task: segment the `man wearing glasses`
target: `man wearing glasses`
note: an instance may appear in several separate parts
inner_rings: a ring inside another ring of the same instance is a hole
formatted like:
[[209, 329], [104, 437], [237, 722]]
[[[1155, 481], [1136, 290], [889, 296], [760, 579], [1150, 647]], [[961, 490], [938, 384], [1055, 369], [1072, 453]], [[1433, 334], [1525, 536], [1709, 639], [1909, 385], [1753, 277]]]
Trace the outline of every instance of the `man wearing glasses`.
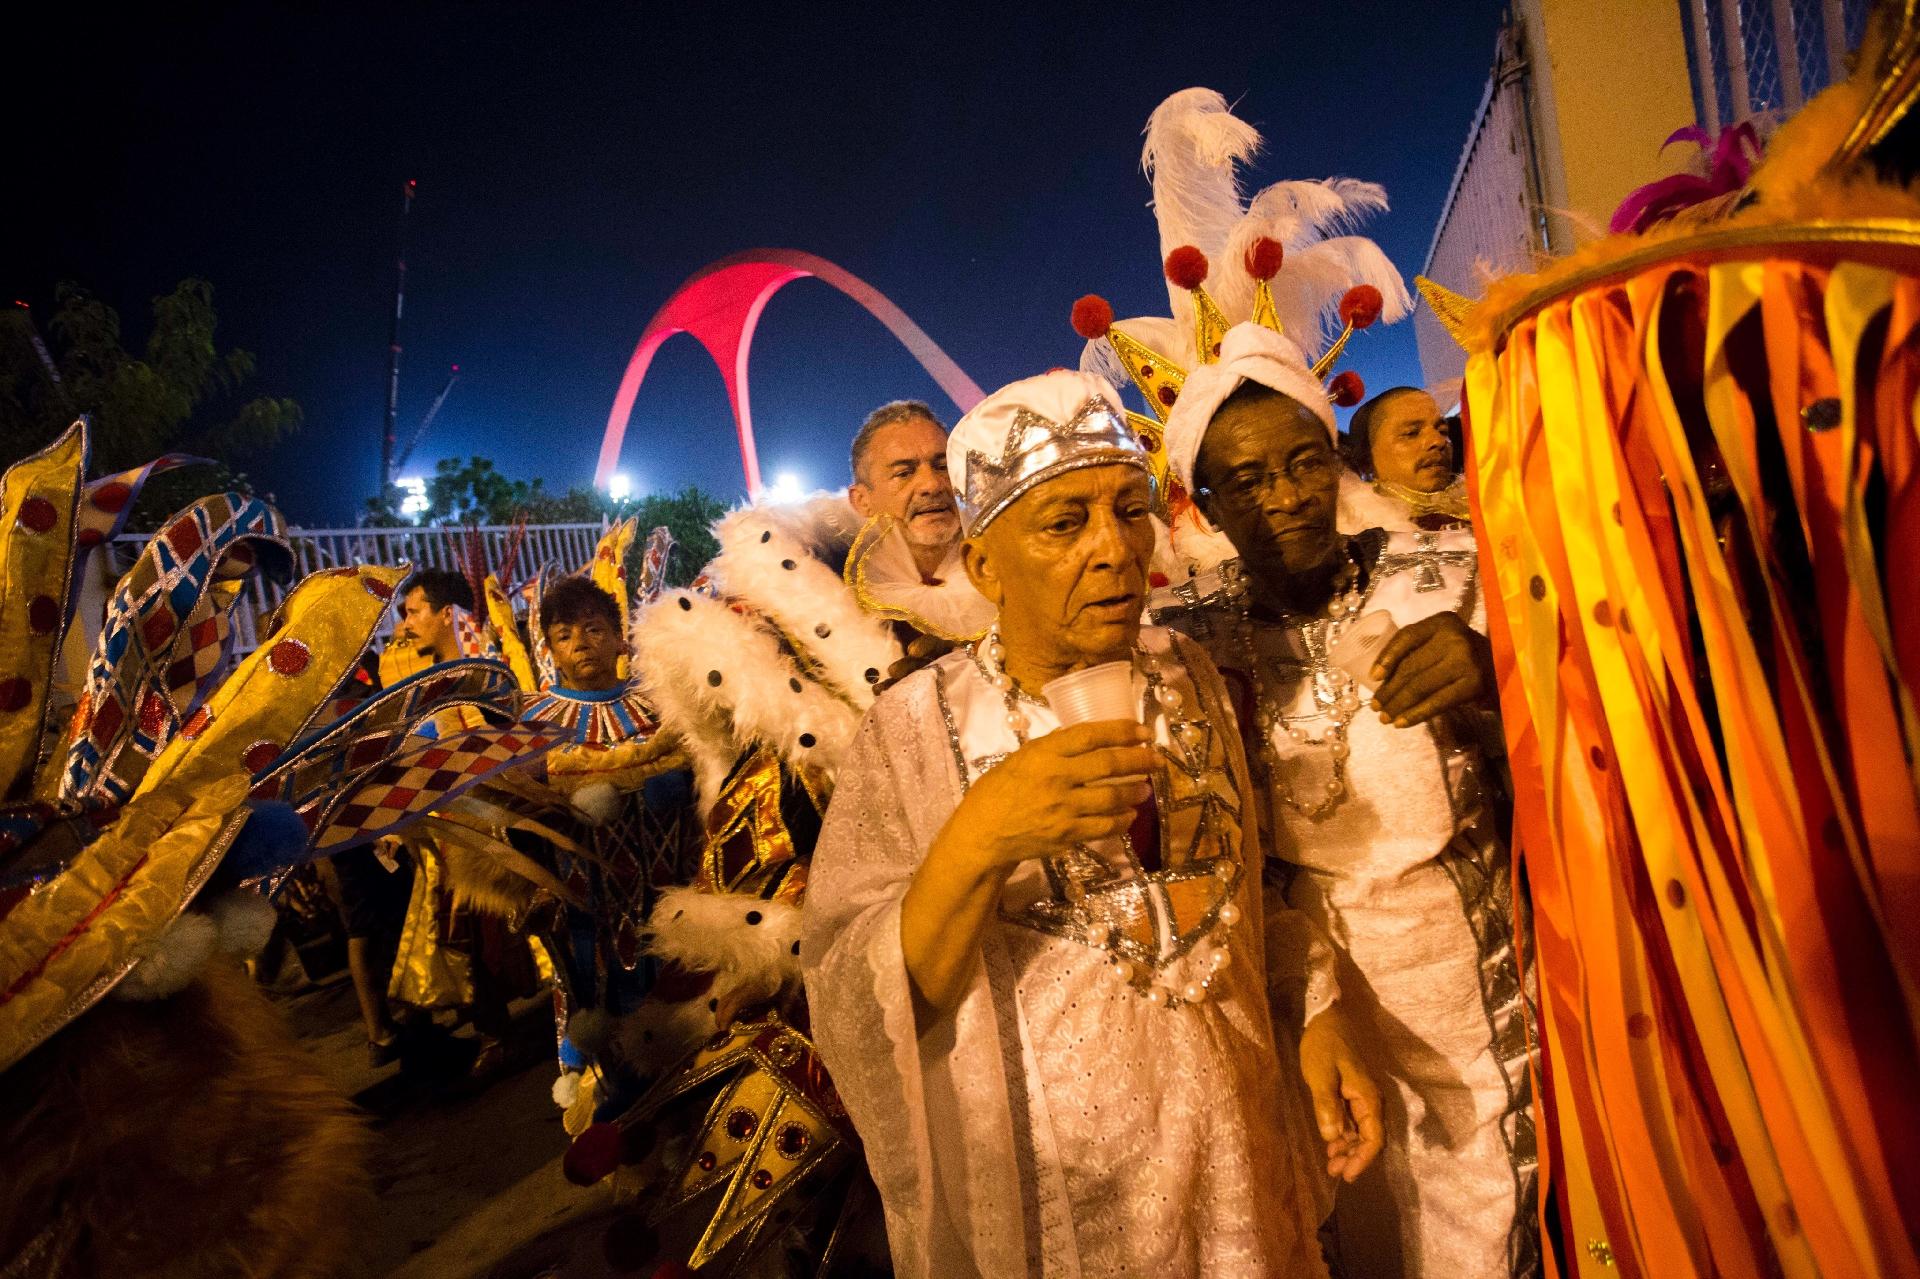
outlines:
[[1331, 403], [1290, 339], [1251, 323], [1230, 330], [1217, 361], [1190, 373], [1165, 428], [1170, 468], [1239, 554], [1209, 575], [1156, 598], [1156, 620], [1201, 639], [1235, 691], [1255, 789], [1265, 800], [1276, 853], [1288, 863], [1287, 899], [1325, 932], [1336, 953], [1340, 1003], [1383, 1094], [1386, 1147], [1375, 1169], [1340, 1190], [1327, 1242], [1334, 1271], [1356, 1276], [1537, 1274], [1526, 1001], [1514, 962], [1511, 872], [1487, 748], [1498, 736], [1493, 672], [1473, 540], [1468, 530], [1337, 533], [1335, 520], [1340, 476]]

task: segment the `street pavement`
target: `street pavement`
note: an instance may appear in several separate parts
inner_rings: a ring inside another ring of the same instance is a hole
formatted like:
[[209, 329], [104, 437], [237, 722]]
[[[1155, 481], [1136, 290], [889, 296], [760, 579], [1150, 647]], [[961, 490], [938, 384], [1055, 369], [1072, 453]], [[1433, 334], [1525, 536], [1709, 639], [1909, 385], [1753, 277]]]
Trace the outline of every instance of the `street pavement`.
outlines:
[[342, 976], [291, 996], [277, 997], [302, 1041], [345, 1094], [367, 1114], [376, 1137], [372, 1169], [379, 1205], [364, 1240], [369, 1275], [407, 1279], [599, 1279], [616, 1274], [602, 1259], [602, 1233], [616, 1214], [608, 1187], [576, 1188], [560, 1172], [566, 1138], [550, 1092], [555, 1073], [551, 1015], [545, 995], [516, 1005], [507, 1068], [485, 1085], [468, 1080], [464, 1071], [474, 1052], [471, 1039], [439, 1031], [406, 1067], [370, 1068], [351, 987]]

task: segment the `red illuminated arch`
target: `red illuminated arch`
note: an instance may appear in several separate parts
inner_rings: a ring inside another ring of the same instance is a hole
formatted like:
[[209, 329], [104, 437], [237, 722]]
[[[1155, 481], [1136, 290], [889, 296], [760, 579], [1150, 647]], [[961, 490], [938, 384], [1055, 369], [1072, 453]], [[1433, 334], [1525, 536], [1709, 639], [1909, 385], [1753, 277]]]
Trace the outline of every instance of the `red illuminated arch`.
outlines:
[[610, 413], [596, 469], [595, 483], [603, 486], [614, 471], [636, 396], [657, 348], [668, 338], [683, 331], [697, 338], [720, 370], [734, 416], [749, 493], [762, 487], [752, 429], [747, 373], [749, 349], [759, 317], [773, 294], [791, 281], [810, 276], [828, 283], [863, 306], [895, 335], [963, 413], [983, 398], [979, 387], [907, 315], [875, 288], [827, 260], [798, 250], [753, 248], [713, 262], [688, 278], [650, 320], [641, 336], [624, 375]]

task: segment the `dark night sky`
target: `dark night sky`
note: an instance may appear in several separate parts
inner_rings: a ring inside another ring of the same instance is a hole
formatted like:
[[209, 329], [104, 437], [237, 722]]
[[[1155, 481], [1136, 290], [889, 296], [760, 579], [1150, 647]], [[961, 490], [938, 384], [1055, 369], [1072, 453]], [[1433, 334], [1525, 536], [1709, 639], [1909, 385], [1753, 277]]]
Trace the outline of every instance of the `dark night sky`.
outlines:
[[[1067, 309], [1081, 292], [1104, 292], [1122, 315], [1166, 311], [1147, 187], [1137, 167], [1141, 125], [1165, 94], [1196, 83], [1223, 91], [1268, 138], [1259, 179], [1342, 174], [1384, 182], [1395, 209], [1369, 229], [1409, 278], [1420, 264], [1493, 53], [1498, 0], [1344, 4], [1031, 6], [991, 16], [962, 6], [758, 9], [746, 6], [352, 5], [39, 9], [48, 25], [7, 87], [14, 183], [7, 286], [44, 317], [55, 279], [76, 278], [120, 307], [129, 333], [144, 335], [146, 300], [191, 273], [214, 281], [223, 340], [260, 356], [259, 390], [300, 399], [309, 423], [297, 441], [247, 467], [299, 524], [349, 519], [375, 481], [399, 187], [416, 177], [400, 424], [403, 444], [454, 362], [463, 378], [408, 469], [472, 452], [557, 489], [589, 481], [611, 398], [642, 326], [680, 280], [708, 261], [749, 246], [797, 247], [837, 262], [890, 296], [984, 388], [1078, 358]], [[775, 297], [758, 329], [751, 375], [763, 472], [792, 470], [819, 487], [844, 483], [845, 440], [868, 407], [903, 394], [953, 407], [878, 322], [825, 284], [801, 280]], [[627, 436], [623, 465], [646, 490], [696, 483], [733, 498], [743, 487], [719, 375], [691, 338], [676, 338], [656, 358]], [[1358, 339], [1349, 362], [1376, 388], [1419, 379], [1410, 322]]]

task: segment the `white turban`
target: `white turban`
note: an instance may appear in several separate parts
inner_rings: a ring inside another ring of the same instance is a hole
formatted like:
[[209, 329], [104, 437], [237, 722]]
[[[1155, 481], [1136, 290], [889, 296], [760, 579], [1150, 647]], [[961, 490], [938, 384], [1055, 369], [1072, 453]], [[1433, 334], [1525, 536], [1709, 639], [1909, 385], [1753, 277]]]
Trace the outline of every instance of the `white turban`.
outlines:
[[1250, 381], [1287, 395], [1320, 419], [1332, 436], [1336, 430], [1333, 408], [1323, 384], [1311, 371], [1299, 347], [1290, 338], [1256, 323], [1248, 322], [1231, 327], [1223, 339], [1218, 360], [1189, 372], [1165, 423], [1165, 449], [1171, 473], [1190, 492], [1196, 487], [1193, 473], [1204, 435], [1219, 407], [1245, 382]]

